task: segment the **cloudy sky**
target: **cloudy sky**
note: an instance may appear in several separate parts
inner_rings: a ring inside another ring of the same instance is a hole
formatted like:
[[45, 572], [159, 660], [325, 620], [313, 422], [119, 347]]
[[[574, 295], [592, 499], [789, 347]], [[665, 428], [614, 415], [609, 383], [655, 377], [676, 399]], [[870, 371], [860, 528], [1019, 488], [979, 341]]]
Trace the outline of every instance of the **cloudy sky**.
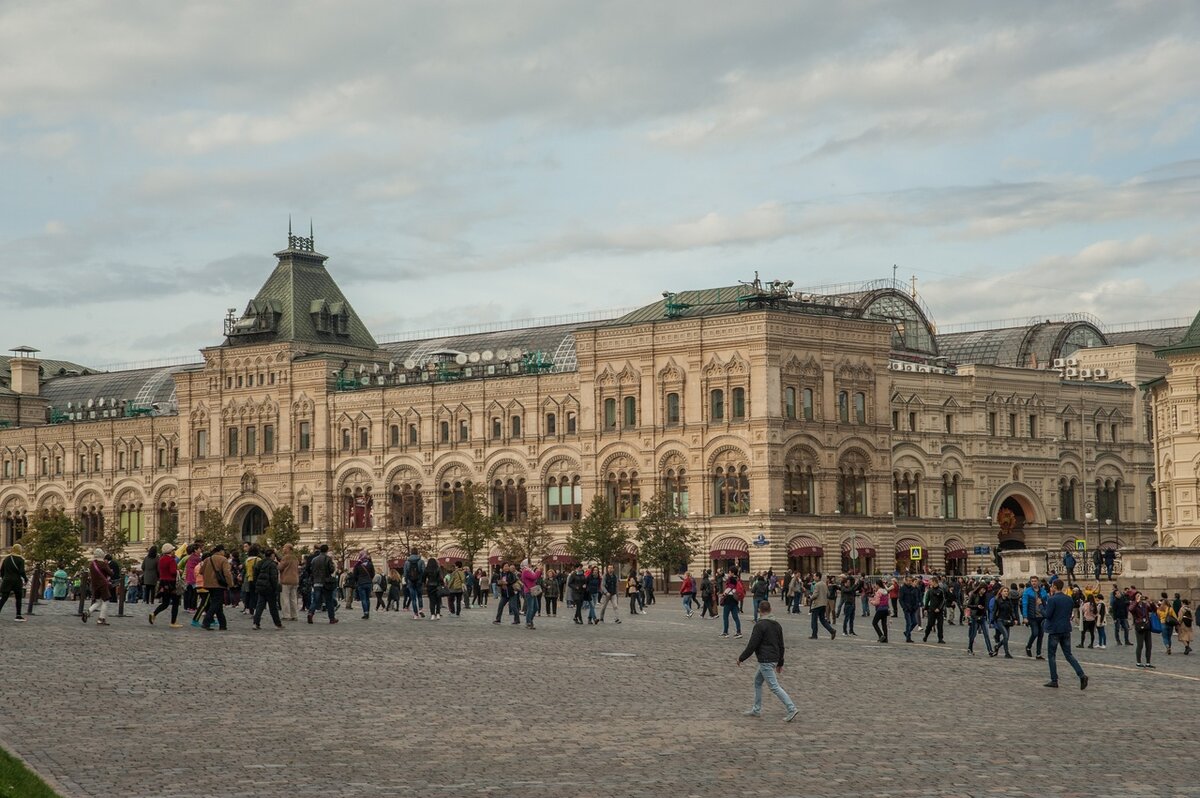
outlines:
[[8, 1], [0, 4], [1, 347], [30, 343], [47, 355], [97, 365], [187, 354], [218, 341], [225, 308], [243, 307], [270, 271], [290, 214], [306, 229], [310, 217], [334, 275], [375, 334], [625, 307], [653, 301], [662, 291], [730, 284], [759, 272], [807, 287], [912, 274], [940, 325], [1087, 311], [1110, 323], [1194, 315], [1200, 305], [1200, 28], [1196, 2], [1016, 2], [996, 3], [416, 2], [196, 3]]

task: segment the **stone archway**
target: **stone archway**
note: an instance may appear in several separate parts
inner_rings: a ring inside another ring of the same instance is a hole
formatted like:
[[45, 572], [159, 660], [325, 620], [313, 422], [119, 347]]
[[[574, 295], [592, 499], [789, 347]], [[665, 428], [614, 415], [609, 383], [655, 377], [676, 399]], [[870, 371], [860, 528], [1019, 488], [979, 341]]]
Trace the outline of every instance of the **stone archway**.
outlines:
[[234, 525], [240, 531], [241, 539], [245, 542], [254, 542], [264, 534], [269, 523], [269, 519], [265, 510], [257, 504], [252, 503], [244, 506], [238, 510], [234, 517]]
[[997, 537], [996, 550], [1000, 551], [1027, 548], [1026, 537], [1028, 528], [1044, 519], [1045, 513], [1037, 494], [1024, 483], [1013, 482], [1005, 486], [995, 494], [989, 510], [989, 518], [996, 530]]

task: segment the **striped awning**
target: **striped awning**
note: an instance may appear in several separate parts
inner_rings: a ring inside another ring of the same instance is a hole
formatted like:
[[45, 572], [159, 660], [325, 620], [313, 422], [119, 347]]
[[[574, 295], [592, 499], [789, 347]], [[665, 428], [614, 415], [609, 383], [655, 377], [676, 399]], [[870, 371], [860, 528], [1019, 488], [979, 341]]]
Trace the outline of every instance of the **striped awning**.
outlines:
[[442, 565], [451, 564], [457, 562], [467, 563], [469, 559], [464, 551], [459, 546], [448, 546], [442, 550], [437, 559]]
[[618, 559], [622, 561], [628, 561], [636, 559], [638, 554], [638, 547], [631, 541], [626, 541], [626, 542], [622, 550], [617, 556]]
[[945, 546], [945, 558], [948, 560], [966, 559], [968, 556], [968, 552], [965, 546], [961, 541], [951, 538], [946, 541]]
[[503, 559], [499, 547], [493, 547], [489, 553], [488, 559], [489, 565], [494, 566], [499, 565]]
[[748, 543], [740, 538], [730, 536], [722, 538], [715, 542], [710, 550], [710, 559], [714, 560], [737, 559], [744, 559], [748, 557], [749, 547]]
[[[858, 557], [872, 557], [876, 556], [876, 550], [873, 545], [870, 545], [870, 541], [865, 538], [859, 537], [854, 539]], [[851, 544], [851, 540], [847, 539], [842, 542], [841, 547], [842, 554], [848, 556], [852, 555]]]
[[914, 547], [923, 547], [924, 544], [918, 540], [911, 538], [902, 538], [896, 542], [896, 552], [898, 556], [907, 558], [910, 553], [910, 549]]
[[805, 535], [799, 535], [792, 538], [788, 545], [788, 553], [789, 557], [797, 558], [802, 557], [819, 557], [823, 555], [823, 548], [819, 542], [811, 536]]
[[578, 558], [571, 555], [565, 542], [559, 541], [550, 544], [543, 559], [544, 563], [561, 565], [564, 564], [574, 564], [579, 562]]

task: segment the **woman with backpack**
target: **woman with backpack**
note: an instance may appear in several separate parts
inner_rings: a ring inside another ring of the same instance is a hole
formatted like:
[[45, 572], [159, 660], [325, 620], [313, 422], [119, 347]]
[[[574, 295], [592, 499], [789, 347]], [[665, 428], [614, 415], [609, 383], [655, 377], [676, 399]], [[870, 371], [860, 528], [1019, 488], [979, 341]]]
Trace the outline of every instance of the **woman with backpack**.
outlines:
[[890, 599], [889, 592], [882, 579], [877, 579], [874, 594], [871, 600], [874, 610], [872, 625], [880, 643], [888, 643], [888, 619], [890, 612]]
[[685, 614], [687, 618], [691, 618], [693, 614], [693, 605], [695, 601], [696, 593], [696, 586], [690, 572], [685, 572], [683, 576], [683, 580], [680, 587], [680, 593]]
[[1178, 625], [1178, 618], [1172, 606], [1171, 602], [1167, 600], [1165, 593], [1163, 598], [1159, 603], [1156, 612], [1156, 616], [1158, 620], [1162, 638], [1168, 656], [1172, 653], [1172, 640], [1175, 629]]
[[430, 620], [439, 620], [441, 616], [442, 600], [441, 602], [442, 576], [441, 568], [436, 558], [431, 556], [426, 563], [424, 575], [426, 591], [429, 600]]

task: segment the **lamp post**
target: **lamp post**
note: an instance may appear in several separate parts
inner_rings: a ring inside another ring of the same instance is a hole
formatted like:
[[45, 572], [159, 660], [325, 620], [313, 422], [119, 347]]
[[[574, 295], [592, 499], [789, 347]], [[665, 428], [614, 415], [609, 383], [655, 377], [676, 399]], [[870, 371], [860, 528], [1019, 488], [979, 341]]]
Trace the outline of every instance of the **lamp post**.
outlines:
[[[1089, 499], [1085, 501], [1084, 506], [1085, 511], [1084, 513], [1083, 538], [1085, 542], [1085, 546], [1087, 545], [1088, 527], [1088, 522], [1094, 518], [1095, 502]], [[1084, 486], [1085, 496], [1086, 494], [1086, 482]], [[1099, 538], [1099, 530], [1097, 533]]]

